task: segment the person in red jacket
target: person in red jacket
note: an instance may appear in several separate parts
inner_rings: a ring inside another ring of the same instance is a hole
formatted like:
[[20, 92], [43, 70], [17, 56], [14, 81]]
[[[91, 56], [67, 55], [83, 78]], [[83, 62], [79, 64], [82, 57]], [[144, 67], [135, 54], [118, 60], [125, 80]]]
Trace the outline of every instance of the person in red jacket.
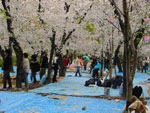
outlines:
[[64, 66], [67, 67], [68, 65], [68, 60], [67, 56], [64, 56]]
[[64, 60], [63, 58], [64, 62], [64, 64], [66, 71], [67, 69], [68, 64], [68, 60], [67, 56], [64, 56]]

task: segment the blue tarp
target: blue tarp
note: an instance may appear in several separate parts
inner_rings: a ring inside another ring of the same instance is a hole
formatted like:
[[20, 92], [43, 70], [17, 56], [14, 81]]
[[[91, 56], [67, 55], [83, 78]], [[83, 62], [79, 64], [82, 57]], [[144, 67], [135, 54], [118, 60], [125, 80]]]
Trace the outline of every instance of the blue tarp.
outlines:
[[[52, 83], [43, 87], [33, 90], [33, 92], [40, 93], [55, 93], [59, 94], [74, 95], [72, 94], [78, 95], [95, 96], [104, 95], [104, 87], [85, 87], [84, 85], [85, 81], [89, 79], [91, 76], [91, 74], [86, 73], [82, 73], [82, 77], [74, 77], [75, 73], [67, 73], [65, 78], [59, 82], [57, 83]], [[134, 86], [138, 85], [142, 86], [144, 93], [143, 93], [145, 97], [149, 97], [149, 94], [147, 93], [148, 87], [144, 85], [139, 84], [142, 82], [148, 81], [147, 80], [149, 77], [149, 75], [142, 73], [136, 73], [135, 75], [134, 82]], [[119, 96], [119, 89], [110, 89], [110, 96]], [[16, 67], [14, 67], [14, 69], [15, 73], [11, 73], [11, 75], [16, 75]], [[40, 78], [38, 73], [36, 76], [37, 80], [41, 79]], [[30, 73], [28, 77], [29, 83], [31, 83], [30, 77]], [[123, 75], [123, 73], [117, 73], [117, 75]], [[113, 70], [113, 75], [115, 74]], [[1, 68], [0, 71], [1, 72], [2, 72]]]
[[[0, 111], [4, 111], [7, 113], [25, 113], [29, 112], [34, 113], [32, 112], [45, 113], [121, 113], [123, 108], [125, 104], [125, 101], [115, 102], [115, 100], [110, 100], [98, 99], [90, 98], [72, 97], [68, 96], [66, 100], [50, 99], [48, 98], [52, 96], [45, 96], [37, 95], [33, 93], [15, 92], [0, 92], [1, 103], [0, 104]], [[86, 107], [86, 110], [82, 110], [83, 105], [84, 106]], [[51, 95], [54, 96], [56, 95]]]
[[[40, 88], [34, 89], [33, 92], [40, 93], [54, 93], [59, 94], [74, 95], [78, 95], [91, 96], [95, 96], [104, 95], [104, 87], [96, 87], [98, 86], [92, 87], [85, 87], [84, 85], [86, 80], [88, 80], [90, 75], [82, 73], [82, 77], [66, 77], [59, 82], [55, 83], [52, 83]], [[110, 91], [110, 95], [113, 96], [119, 96], [119, 89], [111, 89]], [[71, 75], [71, 73], [68, 73], [68, 75]]]
[[[104, 87], [96, 87], [98, 86], [92, 87], [85, 87], [84, 85], [86, 80], [88, 80], [91, 76], [91, 75], [86, 73], [82, 73], [82, 77], [76, 77], [75, 78], [74, 73], [67, 73], [66, 77], [59, 82], [57, 83], [52, 83], [40, 88], [34, 89], [33, 92], [40, 93], [54, 93], [58, 94], [73, 95], [78, 95], [91, 96], [95, 96], [104, 95]], [[136, 73], [135, 76], [134, 83], [133, 81], [134, 85], [134, 86], [138, 85], [142, 86], [144, 93], [143, 93], [145, 97], [149, 97], [149, 94], [147, 93], [148, 87], [140, 84], [140, 82], [142, 82], [146, 81], [149, 76], [146, 74], [140, 73]], [[119, 90], [121, 89], [117, 88], [119, 89], [112, 89], [111, 87], [110, 92], [110, 96], [120, 96], [119, 94]], [[120, 75], [122, 75], [122, 73], [117, 73]]]
[[[52, 83], [47, 85], [43, 87], [32, 90], [32, 92], [36, 92], [35, 93], [15, 92], [0, 92], [0, 101], [1, 99], [0, 107], [0, 111], [6, 111], [6, 113], [22, 113], [29, 112], [50, 113], [76, 113], [74, 112], [81, 113], [121, 113], [124, 105], [125, 105], [125, 101], [121, 101], [117, 103], [113, 100], [96, 99], [92, 98], [75, 97], [67, 96], [68, 100], [63, 100], [49, 99], [50, 96], [44, 96], [34, 94], [36, 93], [56, 93], [60, 95], [62, 94], [71, 95], [80, 95], [93, 96], [104, 95], [104, 88], [102, 87], [85, 87], [84, 85], [85, 81], [89, 79], [91, 75], [86, 73], [82, 73], [82, 77], [74, 77], [75, 73], [67, 73], [66, 77], [59, 82], [57, 83]], [[135, 74], [134, 83], [133, 81], [134, 85], [139, 85], [143, 87], [145, 97], [149, 97], [148, 92], [147, 94], [148, 87], [144, 85], [142, 85], [139, 83], [147, 81], [148, 75], [143, 73], [137, 73]], [[119, 89], [110, 89], [110, 96], [119, 96]], [[83, 106], [86, 106], [86, 110], [84, 112], [82, 109]], [[122, 75], [122, 73], [118, 73], [118, 75]], [[150, 104], [149, 100], [147, 104]], [[39, 78], [39, 75], [36, 76]], [[30, 81], [30, 75], [28, 78], [29, 78]], [[55, 95], [54, 95], [52, 96], [57, 96]]]

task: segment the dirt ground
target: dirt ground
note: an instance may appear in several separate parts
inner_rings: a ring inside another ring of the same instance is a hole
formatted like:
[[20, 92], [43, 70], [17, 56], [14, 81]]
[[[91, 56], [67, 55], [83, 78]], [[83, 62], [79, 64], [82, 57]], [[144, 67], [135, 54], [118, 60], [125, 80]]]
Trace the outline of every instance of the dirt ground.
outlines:
[[[14, 76], [11, 77], [12, 87], [12, 89], [3, 89], [3, 82], [2, 84], [3, 77], [4, 76], [0, 75], [0, 91], [5, 91], [3, 90], [7, 91], [5, 90], [10, 91], [27, 91], [37, 88], [41, 87], [47, 84], [40, 84], [40, 81], [38, 81], [35, 83], [31, 83], [30, 82], [29, 87], [27, 90], [24, 85], [25, 84], [22, 84], [22, 88], [16, 88], [16, 80]], [[58, 82], [65, 77], [58, 77], [57, 79], [57, 83]]]

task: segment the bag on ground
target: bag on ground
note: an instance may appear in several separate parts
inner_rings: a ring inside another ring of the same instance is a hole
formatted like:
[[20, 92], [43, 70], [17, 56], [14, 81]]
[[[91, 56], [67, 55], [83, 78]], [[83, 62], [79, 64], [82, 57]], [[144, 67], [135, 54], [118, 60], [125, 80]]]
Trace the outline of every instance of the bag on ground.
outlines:
[[109, 79], [105, 80], [103, 86], [106, 87], [111, 87], [111, 80], [107, 80]]
[[40, 84], [45, 84], [46, 83], [47, 75], [43, 75], [42, 80], [41, 78]]
[[100, 79], [98, 79], [97, 82], [97, 86], [101, 86], [101, 84], [102, 84]]
[[95, 84], [95, 80], [94, 79], [90, 79], [86, 81], [85, 82], [85, 86], [89, 86], [91, 84]]

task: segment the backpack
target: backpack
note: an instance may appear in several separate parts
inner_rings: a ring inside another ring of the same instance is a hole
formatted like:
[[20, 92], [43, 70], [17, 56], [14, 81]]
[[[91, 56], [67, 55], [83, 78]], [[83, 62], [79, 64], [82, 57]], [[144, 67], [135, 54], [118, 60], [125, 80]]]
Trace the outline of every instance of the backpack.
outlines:
[[98, 61], [97, 63], [94, 67], [94, 69], [100, 69], [101, 67], [101, 65]]
[[91, 84], [95, 84], [95, 80], [94, 79], [90, 79], [86, 81], [85, 82], [85, 86], [89, 86]]
[[132, 95], [136, 96], [138, 99], [140, 97], [143, 91], [142, 87], [140, 86], [135, 86], [133, 89]]
[[106, 81], [105, 79], [103, 86], [106, 87], [111, 87], [112, 82], [111, 84], [112, 81], [107, 79]]
[[98, 79], [97, 82], [97, 86], [101, 86], [102, 82], [101, 84], [101, 80]]

